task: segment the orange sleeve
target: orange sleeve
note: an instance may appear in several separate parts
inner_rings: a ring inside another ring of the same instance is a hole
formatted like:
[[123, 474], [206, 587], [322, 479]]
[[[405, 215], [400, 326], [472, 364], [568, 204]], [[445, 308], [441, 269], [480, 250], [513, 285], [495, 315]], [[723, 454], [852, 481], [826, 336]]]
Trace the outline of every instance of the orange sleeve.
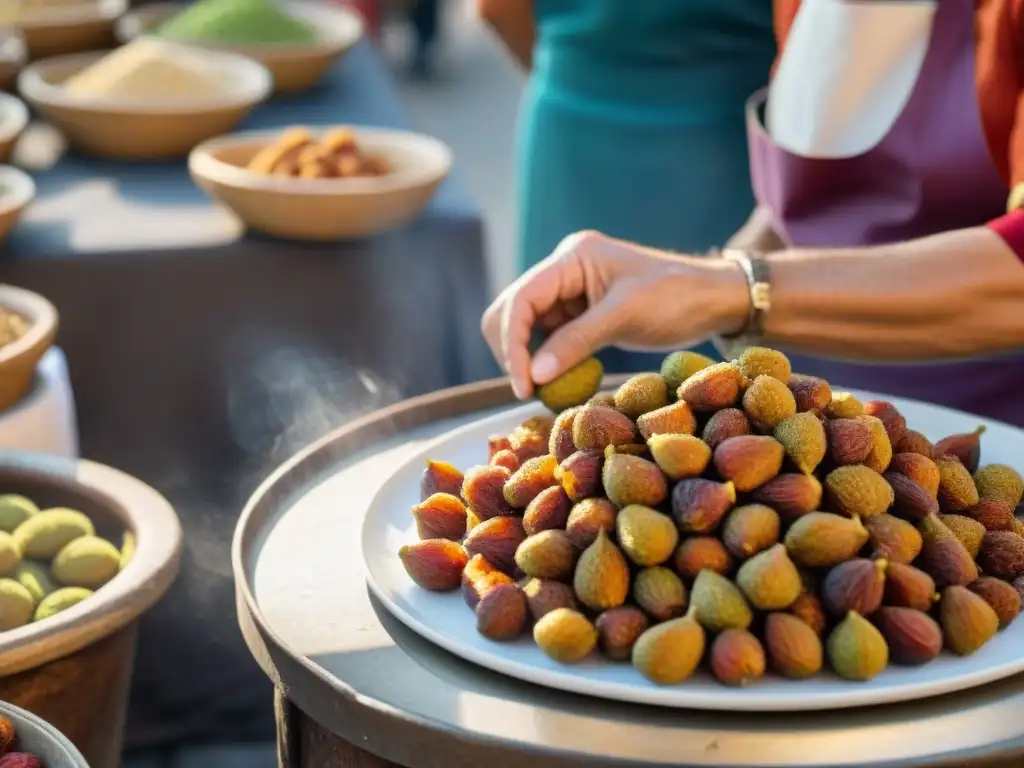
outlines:
[[778, 51], [773, 71], [781, 58], [790, 29], [801, 4], [801, 0], [773, 0], [774, 29]]

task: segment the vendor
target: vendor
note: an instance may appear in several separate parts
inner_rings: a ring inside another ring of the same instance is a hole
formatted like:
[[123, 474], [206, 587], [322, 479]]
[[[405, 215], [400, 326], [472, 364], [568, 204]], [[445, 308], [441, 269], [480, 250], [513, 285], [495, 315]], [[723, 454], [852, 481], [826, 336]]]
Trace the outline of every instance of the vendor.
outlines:
[[[916, 0], [910, 1], [776, 0], [775, 13], [780, 54], [769, 90], [750, 99], [747, 115], [756, 210], [718, 258], [674, 255], [588, 231], [568, 236], [549, 257], [508, 288], [484, 315], [483, 332], [522, 396], [606, 344], [661, 348], [686, 346], [717, 335], [729, 344], [769, 344], [809, 355], [792, 357], [795, 371], [824, 377], [839, 386], [865, 388], [944, 404], [1024, 425], [1024, 0]], [[559, 326], [531, 359], [527, 346], [532, 325]]]

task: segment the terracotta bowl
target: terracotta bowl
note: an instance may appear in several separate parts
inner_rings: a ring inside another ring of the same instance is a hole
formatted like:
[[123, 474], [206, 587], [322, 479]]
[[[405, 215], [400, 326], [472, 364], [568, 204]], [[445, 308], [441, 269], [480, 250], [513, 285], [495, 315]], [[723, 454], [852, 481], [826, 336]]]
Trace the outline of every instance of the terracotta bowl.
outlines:
[[[182, 41], [211, 50], [228, 50], [245, 55], [263, 63], [273, 75], [275, 92], [301, 92], [314, 86], [332, 64], [338, 60], [362, 38], [364, 31], [364, 22], [358, 14], [343, 6], [308, 0], [293, 0], [286, 6], [291, 14], [310, 23], [318, 32], [320, 39], [316, 43], [300, 45], [284, 44], [225, 45], [196, 40]], [[153, 3], [131, 11], [116, 24], [116, 35], [121, 42], [128, 42], [152, 31], [186, 7], [179, 3]]]
[[[23, 337], [0, 348], [0, 412], [5, 411], [17, 402], [31, 389], [39, 360], [52, 344], [58, 327], [58, 314], [54, 306], [43, 297], [33, 292], [7, 285], [0, 285], [0, 306], [19, 314], [29, 322], [29, 328]], [[0, 671], [3, 667], [3, 662], [0, 658]]]
[[133, 532], [138, 545], [132, 558], [119, 574], [84, 601], [50, 618], [0, 633], [0, 699], [33, 712], [67, 735], [93, 768], [117, 768], [120, 764], [124, 722], [133, 662], [137, 619], [159, 601], [174, 580], [179, 567], [181, 532], [177, 517], [167, 501], [147, 485], [119, 471], [92, 462], [14, 451], [0, 455], [0, 492], [22, 494], [34, 500], [41, 507], [65, 506], [81, 510], [95, 522], [97, 533], [119, 545], [125, 531]]
[[[24, 103], [16, 97], [0, 91], [0, 163], [6, 163], [9, 159], [15, 143], [28, 124], [29, 120], [29, 112]], [[0, 199], [0, 209], [4, 204]]]
[[128, 160], [151, 160], [184, 156], [201, 141], [230, 130], [270, 93], [272, 85], [271, 76], [264, 66], [241, 55], [228, 52], [197, 51], [191, 53], [207, 57], [218, 71], [232, 82], [232, 95], [142, 104], [135, 101], [114, 98], [77, 96], [66, 91], [61, 84], [68, 78], [103, 57], [105, 51], [56, 57], [31, 64], [19, 74], [18, 85], [23, 96], [40, 115], [63, 132], [72, 146], [83, 153], [106, 158]]
[[363, 237], [404, 224], [422, 212], [450, 170], [452, 158], [449, 148], [434, 138], [412, 133], [372, 128], [356, 128], [357, 140], [362, 150], [385, 157], [393, 171], [381, 177], [344, 179], [304, 179], [277, 177], [248, 171], [244, 167], [259, 150], [278, 137], [279, 131], [250, 132], [213, 139], [197, 147], [189, 156], [189, 170], [198, 186], [230, 209], [251, 229], [282, 238], [325, 241]]
[[26, 18], [17, 20], [14, 25], [19, 29], [25, 40], [29, 60], [36, 60], [48, 57], [107, 48], [114, 42], [114, 23], [128, 8], [129, 0], [86, 0], [84, 2], [66, 6], [43, 9]]
[[13, 27], [0, 28], [0, 90], [8, 90], [13, 87], [17, 76], [27, 60], [27, 48], [23, 37], [19, 31]]
[[47, 768], [89, 768], [84, 758], [74, 745], [58, 730], [45, 721], [25, 710], [0, 701], [0, 715], [10, 721], [15, 727], [17, 738], [15, 749], [20, 752], [29, 752], [39, 757]]

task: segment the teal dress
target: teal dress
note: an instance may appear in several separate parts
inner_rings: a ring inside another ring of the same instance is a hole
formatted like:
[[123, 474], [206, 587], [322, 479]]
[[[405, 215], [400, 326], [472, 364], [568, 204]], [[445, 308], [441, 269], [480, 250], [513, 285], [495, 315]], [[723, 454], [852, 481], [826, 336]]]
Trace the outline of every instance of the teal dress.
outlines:
[[[754, 204], [750, 183], [743, 106], [747, 97], [766, 83], [775, 53], [771, 0], [533, 0], [538, 33], [532, 72], [524, 98], [519, 129], [520, 270], [546, 257], [567, 233], [594, 228], [610, 235], [669, 250], [698, 253], [721, 244], [741, 226]], [[658, 358], [614, 351], [605, 355], [610, 370], [649, 370]]]

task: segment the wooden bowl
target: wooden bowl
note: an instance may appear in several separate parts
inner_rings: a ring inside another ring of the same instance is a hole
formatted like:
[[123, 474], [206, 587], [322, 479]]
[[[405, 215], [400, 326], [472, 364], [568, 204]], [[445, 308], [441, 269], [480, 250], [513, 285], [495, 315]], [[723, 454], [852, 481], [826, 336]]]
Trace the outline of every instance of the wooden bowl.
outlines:
[[[0, 164], [6, 163], [9, 159], [16, 142], [27, 126], [29, 121], [29, 112], [24, 103], [16, 97], [0, 91]], [[4, 207], [3, 202], [0, 198], [0, 208]]]
[[129, 0], [85, 0], [78, 4], [41, 9], [30, 16], [16, 21], [13, 25], [18, 28], [25, 39], [29, 61], [55, 56], [107, 48], [114, 42], [114, 23], [128, 8]]
[[84, 758], [74, 745], [57, 729], [42, 719], [25, 710], [0, 701], [0, 716], [6, 718], [14, 725], [17, 738], [15, 749], [20, 752], [29, 752], [39, 757], [47, 768], [89, 768]]
[[198, 186], [233, 211], [250, 229], [288, 239], [324, 241], [364, 237], [404, 224], [424, 209], [450, 170], [452, 158], [449, 148], [434, 138], [412, 133], [372, 128], [356, 128], [356, 137], [362, 150], [385, 157], [393, 171], [381, 177], [341, 179], [305, 179], [278, 177], [247, 171], [245, 166], [257, 152], [279, 136], [279, 131], [250, 132], [214, 139], [199, 146], [189, 155], [189, 170]]
[[19, 31], [13, 27], [0, 28], [0, 90], [8, 90], [12, 88], [16, 80], [17, 75], [24, 65], [27, 59], [27, 48], [23, 37]]
[[[320, 40], [312, 44], [275, 44], [227, 45], [198, 40], [180, 41], [211, 50], [228, 50], [245, 55], [263, 63], [272, 73], [276, 93], [301, 92], [314, 86], [332, 64], [338, 60], [362, 38], [364, 31], [364, 23], [360, 15], [343, 6], [308, 0], [293, 0], [285, 6], [292, 15], [310, 23], [320, 36]], [[181, 3], [154, 3], [129, 11], [116, 25], [115, 31], [120, 42], [128, 42], [152, 31], [185, 8]]]
[[[7, 410], [25, 395], [32, 386], [37, 364], [52, 344], [58, 327], [58, 314], [54, 306], [43, 297], [33, 292], [7, 285], [0, 285], [0, 306], [20, 315], [28, 321], [29, 329], [21, 338], [0, 348], [0, 411]], [[0, 671], [4, 664], [0, 659]]]
[[151, 160], [184, 156], [200, 142], [231, 129], [271, 92], [271, 76], [264, 66], [239, 54], [189, 49], [191, 55], [207, 57], [219, 72], [233, 82], [232, 95], [145, 103], [111, 97], [84, 97], [69, 93], [60, 85], [69, 77], [102, 58], [106, 52], [96, 52], [56, 57], [31, 64], [19, 74], [18, 85], [23, 96], [40, 115], [63, 132], [71, 145], [82, 153], [105, 158], [128, 160]]
[[82, 753], [92, 768], [118, 768], [120, 761], [137, 622], [167, 592], [178, 572], [182, 533], [174, 510], [162, 496], [140, 481], [112, 468], [90, 462], [39, 454], [5, 451], [0, 458], [0, 492], [26, 495], [42, 507], [65, 506], [80, 510], [93, 520], [98, 534], [120, 545], [123, 534], [131, 530], [137, 541], [135, 553], [121, 572], [86, 600], [48, 619], [0, 633], [0, 699], [33, 712], [63, 732]]

